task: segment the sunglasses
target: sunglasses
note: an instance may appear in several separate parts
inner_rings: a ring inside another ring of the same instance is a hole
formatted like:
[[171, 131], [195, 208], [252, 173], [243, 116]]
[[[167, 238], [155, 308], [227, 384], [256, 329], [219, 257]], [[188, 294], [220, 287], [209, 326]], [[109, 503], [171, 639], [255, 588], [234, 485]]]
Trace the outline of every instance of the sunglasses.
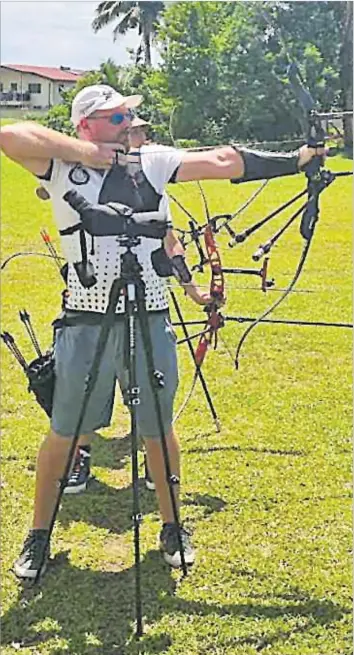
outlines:
[[128, 109], [126, 113], [116, 112], [114, 113], [110, 116], [88, 116], [89, 120], [91, 120], [108, 119], [111, 124], [116, 125], [120, 125], [126, 119], [132, 121], [135, 116], [134, 112], [130, 109]]

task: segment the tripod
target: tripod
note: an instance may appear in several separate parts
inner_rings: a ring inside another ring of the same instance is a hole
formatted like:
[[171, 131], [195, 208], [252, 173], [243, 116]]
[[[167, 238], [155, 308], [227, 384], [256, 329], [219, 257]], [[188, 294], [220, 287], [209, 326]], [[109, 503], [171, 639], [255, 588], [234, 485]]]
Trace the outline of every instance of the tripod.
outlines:
[[135, 568], [136, 636], [138, 639], [143, 633], [140, 560], [140, 527], [142, 520], [139, 497], [138, 450], [137, 419], [137, 407], [140, 403], [140, 392], [136, 376], [136, 317], [140, 325], [143, 345], [152, 392], [161, 443], [166, 476], [174, 519], [177, 529], [177, 535], [183, 575], [187, 574], [177, 506], [173, 487], [179, 483], [178, 477], [172, 474], [159, 397], [159, 391], [164, 385], [163, 374], [154, 367], [152, 344], [145, 301], [145, 285], [142, 279], [142, 269], [136, 254], [132, 252], [132, 248], [140, 244], [140, 238], [135, 236], [122, 235], [118, 237], [120, 245], [127, 248], [121, 259], [121, 277], [114, 280], [110, 291], [108, 305], [103, 320], [91, 368], [85, 380], [85, 392], [77, 423], [56, 502], [48, 530], [46, 546], [43, 552], [43, 559], [34, 582], [39, 579], [59, 508], [62, 495], [70, 473], [72, 460], [75, 452], [88, 403], [96, 382], [102, 355], [106, 345], [110, 329], [114, 323], [116, 306], [121, 295], [125, 294], [126, 304], [126, 317], [128, 328], [127, 346], [128, 352], [128, 382], [127, 401], [131, 416], [131, 446], [133, 502], [133, 519]]

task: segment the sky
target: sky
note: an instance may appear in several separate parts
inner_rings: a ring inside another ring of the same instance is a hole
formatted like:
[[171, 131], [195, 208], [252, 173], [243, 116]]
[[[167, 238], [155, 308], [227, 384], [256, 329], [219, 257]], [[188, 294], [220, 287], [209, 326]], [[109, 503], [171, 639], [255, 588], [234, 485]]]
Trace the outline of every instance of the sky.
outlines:
[[138, 36], [136, 32], [130, 32], [114, 44], [112, 34], [114, 25], [108, 26], [96, 34], [92, 31], [91, 24], [99, 0], [72, 0], [68, 1], [62, 0], [1, 0], [0, 7], [0, 49], [1, 64], [20, 64], [58, 67], [62, 65], [82, 69], [95, 69], [104, 61], [111, 57], [117, 64], [126, 64], [131, 60], [126, 48], [137, 48]]

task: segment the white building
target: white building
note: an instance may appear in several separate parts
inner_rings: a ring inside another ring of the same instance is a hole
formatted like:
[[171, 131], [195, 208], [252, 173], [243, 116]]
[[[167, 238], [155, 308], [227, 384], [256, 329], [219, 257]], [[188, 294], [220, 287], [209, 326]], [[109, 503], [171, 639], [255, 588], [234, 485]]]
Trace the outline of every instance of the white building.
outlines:
[[70, 89], [74, 87], [78, 79], [83, 75], [83, 71], [79, 72], [62, 66], [58, 68], [23, 65], [2, 64], [0, 67], [0, 107], [22, 107], [30, 109], [40, 108], [45, 109], [62, 102], [61, 91]]

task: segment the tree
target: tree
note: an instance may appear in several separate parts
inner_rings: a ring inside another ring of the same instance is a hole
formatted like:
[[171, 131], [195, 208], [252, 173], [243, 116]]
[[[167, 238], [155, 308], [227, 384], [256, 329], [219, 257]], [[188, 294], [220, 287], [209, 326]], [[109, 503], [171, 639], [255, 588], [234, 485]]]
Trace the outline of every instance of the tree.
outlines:
[[97, 32], [104, 27], [113, 22], [118, 21], [113, 31], [113, 40], [116, 41], [119, 35], [126, 34], [129, 30], [138, 28], [138, 32], [141, 39], [139, 46], [136, 53], [136, 63], [139, 63], [142, 53], [144, 56], [144, 62], [146, 66], [151, 67], [151, 43], [155, 35], [159, 21], [160, 16], [164, 8], [164, 2], [124, 2], [105, 1], [100, 2], [95, 12], [96, 16], [92, 23], [93, 30]]
[[[240, 1], [236, 2], [180, 2], [168, 3], [158, 35], [161, 47], [162, 64], [161, 69], [166, 78], [168, 93], [176, 108], [174, 115], [174, 135], [198, 139], [209, 143], [232, 140], [273, 140], [304, 136], [302, 113], [287, 78], [287, 67], [290, 59], [298, 62], [303, 76], [322, 111], [344, 108], [340, 56], [343, 33], [343, 8], [346, 2], [293, 2], [252, 2]], [[332, 32], [328, 38], [329, 25]]]

